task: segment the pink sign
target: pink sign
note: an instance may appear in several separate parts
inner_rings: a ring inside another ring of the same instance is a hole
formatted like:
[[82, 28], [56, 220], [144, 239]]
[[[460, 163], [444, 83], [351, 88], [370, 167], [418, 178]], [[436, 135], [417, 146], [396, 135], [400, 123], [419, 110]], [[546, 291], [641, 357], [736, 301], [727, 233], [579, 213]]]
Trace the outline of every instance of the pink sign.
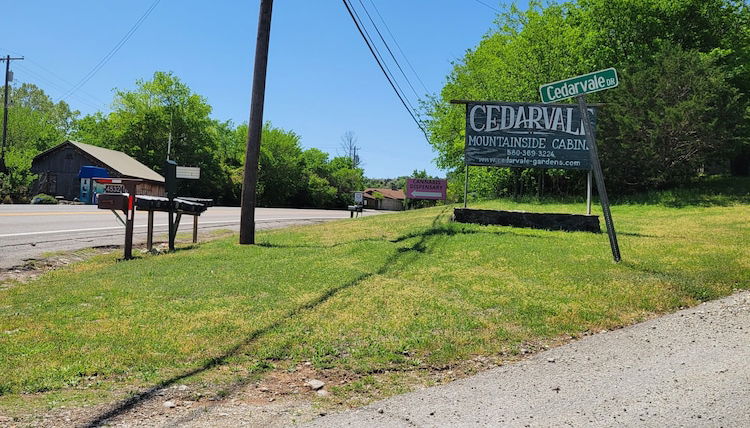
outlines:
[[407, 179], [406, 196], [410, 199], [420, 199], [445, 200], [447, 191], [447, 180], [443, 179], [413, 179]]

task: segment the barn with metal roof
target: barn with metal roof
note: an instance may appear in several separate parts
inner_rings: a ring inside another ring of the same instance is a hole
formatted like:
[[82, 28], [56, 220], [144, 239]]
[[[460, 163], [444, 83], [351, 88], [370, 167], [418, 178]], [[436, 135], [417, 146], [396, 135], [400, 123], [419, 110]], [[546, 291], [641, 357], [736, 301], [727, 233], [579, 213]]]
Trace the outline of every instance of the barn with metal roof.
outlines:
[[68, 140], [38, 155], [33, 159], [31, 171], [39, 175], [34, 187], [34, 192], [60, 196], [67, 200], [73, 200], [79, 195], [80, 185], [80, 179], [79, 174], [81, 167], [90, 166], [105, 168], [109, 173], [109, 177], [126, 178], [134, 178], [144, 180], [138, 186], [137, 193], [144, 195], [161, 196], [165, 195], [164, 182], [164, 177], [125, 153], [88, 144]]

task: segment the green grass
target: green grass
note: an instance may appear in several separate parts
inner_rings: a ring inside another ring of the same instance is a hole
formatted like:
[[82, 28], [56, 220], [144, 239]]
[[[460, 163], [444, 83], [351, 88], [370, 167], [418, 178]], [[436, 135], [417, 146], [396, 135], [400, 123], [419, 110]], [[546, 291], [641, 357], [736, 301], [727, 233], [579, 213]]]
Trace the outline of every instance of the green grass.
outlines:
[[[222, 239], [173, 253], [118, 262], [115, 255], [100, 256], [47, 274], [37, 280], [0, 290], [0, 411], [19, 405], [24, 393], [45, 393], [59, 401], [89, 390], [107, 390], [183, 382], [228, 368], [233, 381], [261, 376], [264, 371], [310, 361], [316, 369], [335, 369], [355, 374], [359, 380], [340, 391], [366, 390], [377, 373], [441, 368], [477, 356], [513, 355], [524, 347], [591, 330], [608, 329], [731, 293], [734, 289], [750, 287], [750, 212], [741, 192], [739, 198], [722, 198], [720, 203], [649, 203], [638, 201], [612, 207], [624, 262], [613, 264], [606, 234], [572, 233], [450, 223], [450, 206], [259, 233], [257, 246], [238, 246], [236, 237]], [[582, 213], [584, 204], [520, 204], [507, 201], [487, 201], [472, 206], [480, 208]]]

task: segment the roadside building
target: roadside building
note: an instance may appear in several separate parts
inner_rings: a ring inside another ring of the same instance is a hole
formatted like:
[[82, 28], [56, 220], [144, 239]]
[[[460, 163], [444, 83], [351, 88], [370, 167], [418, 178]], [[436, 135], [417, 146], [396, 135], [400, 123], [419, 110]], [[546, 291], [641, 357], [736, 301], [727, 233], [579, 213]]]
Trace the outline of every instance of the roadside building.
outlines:
[[[67, 200], [75, 200], [81, 193], [82, 180], [87, 178], [80, 175], [83, 167], [98, 167], [105, 169], [111, 178], [131, 178], [144, 180], [137, 185], [137, 195], [165, 196], [165, 181], [164, 177], [125, 153], [69, 140], [36, 156], [32, 162], [31, 171], [39, 175], [34, 185], [34, 193], [44, 193], [54, 196], [60, 196]], [[92, 168], [84, 168], [84, 172]]]
[[405, 195], [402, 190], [396, 190], [381, 188], [367, 188], [363, 193], [363, 206], [366, 208], [395, 211], [404, 210]]

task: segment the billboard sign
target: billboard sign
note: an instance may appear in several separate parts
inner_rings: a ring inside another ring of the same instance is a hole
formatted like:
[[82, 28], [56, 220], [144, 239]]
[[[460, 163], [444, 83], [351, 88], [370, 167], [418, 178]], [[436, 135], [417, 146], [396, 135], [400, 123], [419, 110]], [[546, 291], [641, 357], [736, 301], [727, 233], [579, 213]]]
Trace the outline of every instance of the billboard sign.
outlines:
[[443, 179], [426, 179], [410, 178], [407, 179], [406, 194], [407, 198], [414, 199], [446, 200], [447, 191], [447, 180]]
[[[465, 161], [467, 165], [505, 167], [551, 168], [591, 170], [591, 159], [579, 108], [575, 105], [487, 102], [467, 102], [466, 115], [466, 128]], [[595, 122], [596, 108], [589, 107], [589, 115]]]

